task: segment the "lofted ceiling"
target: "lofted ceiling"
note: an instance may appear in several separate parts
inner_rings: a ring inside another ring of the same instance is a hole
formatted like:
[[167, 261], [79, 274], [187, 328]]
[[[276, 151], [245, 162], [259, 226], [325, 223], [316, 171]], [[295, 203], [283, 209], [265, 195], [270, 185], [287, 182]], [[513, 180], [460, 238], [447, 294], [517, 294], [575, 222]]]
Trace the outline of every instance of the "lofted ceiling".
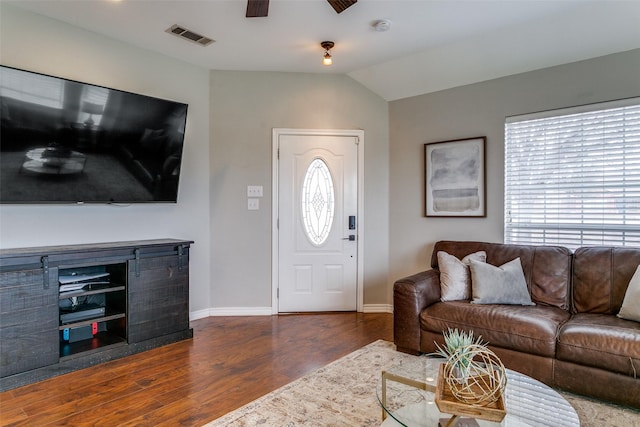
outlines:
[[[361, 0], [339, 14], [324, 0], [270, 0], [268, 17], [245, 18], [248, 0], [0, 0], [6, 3], [212, 70], [274, 71], [347, 74], [385, 99], [390, 101], [508, 75], [633, 49], [640, 48], [640, 0]], [[164, 31], [175, 24], [216, 41], [204, 47], [174, 36]], [[319, 43], [325, 40], [334, 41], [333, 65], [328, 67], [321, 64], [323, 51]], [[391, 20], [390, 31], [377, 32], [371, 24], [382, 19]]]

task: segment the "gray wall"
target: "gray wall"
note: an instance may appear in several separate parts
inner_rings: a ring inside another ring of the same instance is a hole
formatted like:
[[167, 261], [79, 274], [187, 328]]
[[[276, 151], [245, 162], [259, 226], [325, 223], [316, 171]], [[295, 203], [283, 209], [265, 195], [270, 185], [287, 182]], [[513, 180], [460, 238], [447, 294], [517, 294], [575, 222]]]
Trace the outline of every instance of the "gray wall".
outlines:
[[[390, 281], [428, 268], [434, 243], [441, 239], [501, 242], [503, 238], [504, 142], [504, 117], [515, 115], [636, 96], [640, 96], [640, 49], [622, 53], [535, 71], [391, 102], [390, 111]], [[425, 143], [470, 137], [487, 136], [487, 218], [424, 218], [424, 171], [423, 148]]]
[[0, 3], [0, 63], [6, 65], [148, 95], [189, 103], [182, 171], [177, 204], [156, 204], [121, 206], [97, 205], [0, 205], [0, 247], [5, 248], [163, 238], [182, 238], [196, 241], [191, 253], [190, 273], [191, 279], [191, 311], [207, 308], [210, 297], [209, 242], [209, 110], [208, 71], [188, 64], [89, 32], [67, 24]]
[[[388, 263], [388, 103], [347, 76], [294, 73], [211, 71], [211, 170], [212, 308], [250, 307], [259, 310], [271, 306], [271, 230], [272, 128], [329, 129], [364, 129], [365, 183], [365, 208], [364, 305], [387, 303]], [[258, 211], [247, 211], [246, 185], [262, 185], [265, 191]]]
[[[216, 313], [216, 308], [243, 308], [249, 315], [271, 306], [271, 131], [273, 127], [363, 129], [365, 133], [365, 278], [364, 302], [369, 305], [387, 303], [388, 261], [388, 103], [347, 76], [283, 73], [212, 72], [57, 21], [0, 3], [0, 63], [6, 65], [187, 103], [189, 108], [178, 204], [154, 204], [119, 207], [103, 205], [0, 205], [0, 247], [5, 248], [172, 237], [194, 240], [191, 262], [191, 294], [190, 309], [194, 318]], [[247, 211], [246, 188], [249, 184], [264, 185], [260, 211]]]
[[[522, 74], [389, 103], [346, 76], [316, 74], [209, 71], [0, 3], [0, 63], [7, 65], [189, 103], [189, 115], [178, 204], [119, 207], [99, 206], [0, 206], [0, 244], [1, 248], [170, 237], [194, 239], [191, 264], [191, 310], [201, 316], [221, 308], [237, 307], [262, 309], [271, 306], [271, 128], [363, 129], [365, 133], [365, 243], [364, 304], [371, 307], [391, 303], [391, 283], [398, 277], [427, 268], [434, 241], [444, 239], [502, 240], [503, 130], [504, 116], [640, 95], [640, 50]], [[423, 218], [423, 143], [480, 135], [488, 137], [487, 155], [488, 217], [475, 219]], [[246, 185], [264, 185], [260, 211], [246, 210]]]

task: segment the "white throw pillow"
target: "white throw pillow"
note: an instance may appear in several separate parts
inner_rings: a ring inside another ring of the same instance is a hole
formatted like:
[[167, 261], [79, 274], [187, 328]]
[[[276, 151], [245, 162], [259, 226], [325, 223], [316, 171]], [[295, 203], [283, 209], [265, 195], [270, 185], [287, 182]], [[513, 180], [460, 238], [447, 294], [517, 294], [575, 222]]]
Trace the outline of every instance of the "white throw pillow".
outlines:
[[471, 295], [471, 278], [469, 270], [469, 265], [472, 259], [478, 262], [486, 262], [486, 252], [482, 251], [476, 252], [468, 255], [461, 260], [443, 251], [438, 251], [437, 256], [440, 273], [441, 295], [441, 301], [465, 300], [469, 300]]
[[524, 305], [534, 305], [529, 294], [520, 259], [519, 257], [499, 267], [489, 264], [478, 262], [471, 260], [470, 269], [472, 281], [472, 303], [477, 304], [501, 304]]
[[640, 322], [640, 264], [631, 279], [626, 291], [621, 308], [617, 316], [624, 319]]

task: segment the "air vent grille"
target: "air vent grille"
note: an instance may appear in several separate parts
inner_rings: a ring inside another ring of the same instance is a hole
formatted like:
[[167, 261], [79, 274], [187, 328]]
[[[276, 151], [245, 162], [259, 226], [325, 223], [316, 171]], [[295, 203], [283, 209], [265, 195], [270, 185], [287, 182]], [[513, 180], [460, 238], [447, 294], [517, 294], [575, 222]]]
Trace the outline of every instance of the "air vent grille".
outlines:
[[203, 36], [178, 25], [173, 25], [165, 31], [169, 33], [202, 46], [206, 46], [216, 41], [212, 39], [204, 36]]

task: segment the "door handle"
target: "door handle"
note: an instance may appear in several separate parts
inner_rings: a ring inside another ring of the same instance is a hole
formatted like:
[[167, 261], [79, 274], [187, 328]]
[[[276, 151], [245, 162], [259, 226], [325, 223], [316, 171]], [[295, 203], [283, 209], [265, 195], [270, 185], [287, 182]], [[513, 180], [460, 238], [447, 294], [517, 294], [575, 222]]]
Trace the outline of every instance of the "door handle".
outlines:
[[347, 237], [342, 238], [342, 240], [356, 241], [354, 240], [356, 240], [356, 236], [352, 234]]

